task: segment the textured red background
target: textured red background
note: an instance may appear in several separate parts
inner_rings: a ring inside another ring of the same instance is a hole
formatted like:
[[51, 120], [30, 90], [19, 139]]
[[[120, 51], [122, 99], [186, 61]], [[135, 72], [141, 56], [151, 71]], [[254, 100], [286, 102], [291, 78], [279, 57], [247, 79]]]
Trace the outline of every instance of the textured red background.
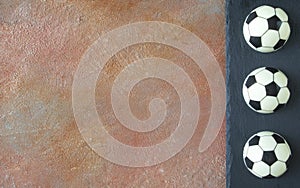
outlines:
[[[108, 86], [122, 69], [124, 62], [130, 63], [137, 58], [152, 56], [162, 57], [173, 61], [184, 68], [197, 84], [200, 97], [201, 108], [207, 109], [207, 113], [201, 114], [199, 124], [196, 133], [186, 147], [178, 155], [163, 163], [152, 167], [142, 168], [129, 168], [116, 165], [100, 157], [87, 145], [78, 131], [72, 111], [71, 97], [73, 76], [84, 52], [100, 35], [122, 25], [138, 21], [164, 21], [179, 25], [191, 31], [206, 42], [220, 64], [221, 68], [225, 73], [225, 57], [224, 4], [223, 0], [149, 1], [78, 1], [58, 0], [52, 1], [44, 0], [38, 1], [0, 0], [0, 145], [0, 186], [9, 187], [89, 187], [225, 187], [225, 123], [211, 148], [203, 153], [198, 153], [198, 146], [210, 113], [210, 101], [205, 99], [211, 97], [207, 82], [202, 72], [182, 52], [167, 46], [151, 44], [141, 44], [132, 46], [122, 50], [112, 58], [104, 70], [104, 74], [100, 75], [98, 83], [99, 91], [96, 95], [96, 102], [101, 105], [106, 99], [100, 96], [108, 96], [110, 92]], [[150, 79], [137, 84], [130, 97], [132, 111], [140, 120], [148, 117], [149, 113], [146, 107], [151, 97], [158, 96], [168, 98], [170, 107], [174, 116], [167, 118], [163, 125], [164, 131], [158, 131], [145, 135], [127, 131], [115, 119], [109, 105], [104, 105], [98, 108], [99, 114], [103, 117], [105, 122], [115, 125], [108, 130], [112, 135], [127, 144], [135, 146], [145, 146], [160, 142], [174, 130], [177, 116], [180, 112], [178, 108], [178, 97], [169, 85], [160, 80]], [[143, 103], [136, 102], [143, 98]]]

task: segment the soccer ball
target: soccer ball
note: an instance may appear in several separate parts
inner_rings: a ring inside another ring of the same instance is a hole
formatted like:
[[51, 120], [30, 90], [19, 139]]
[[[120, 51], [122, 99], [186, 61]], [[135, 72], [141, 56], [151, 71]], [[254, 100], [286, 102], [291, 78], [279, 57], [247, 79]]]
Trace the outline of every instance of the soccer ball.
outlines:
[[244, 82], [242, 91], [244, 99], [247, 105], [253, 110], [259, 113], [269, 114], [274, 112], [287, 103], [290, 97], [290, 92], [288, 88], [288, 79], [284, 73], [277, 69], [269, 67], [263, 67], [256, 69], [249, 74], [246, 78]]
[[243, 153], [243, 157], [244, 163], [247, 168], [251, 173], [260, 178], [273, 178], [278, 177], [282, 175], [286, 172], [288, 167], [288, 163], [291, 157], [291, 150], [287, 142], [283, 137], [276, 133], [268, 131], [264, 131], [256, 134], [251, 137], [246, 143], [244, 147]]
[[285, 11], [280, 8], [275, 8], [267, 5], [263, 5], [253, 10], [247, 17], [244, 22], [243, 31], [244, 37], [249, 46], [255, 50], [263, 53], [267, 53], [275, 51], [279, 49], [284, 46], [290, 35], [291, 30], [288, 21], [288, 16]]

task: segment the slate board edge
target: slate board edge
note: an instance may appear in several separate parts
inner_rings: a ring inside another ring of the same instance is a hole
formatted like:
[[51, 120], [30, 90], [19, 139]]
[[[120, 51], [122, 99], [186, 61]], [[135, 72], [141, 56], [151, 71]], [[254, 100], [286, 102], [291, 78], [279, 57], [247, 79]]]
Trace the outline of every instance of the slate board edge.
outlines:
[[230, 44], [230, 39], [229, 35], [230, 29], [230, 14], [229, 7], [231, 3], [231, 1], [230, 0], [226, 0], [225, 7], [225, 15], [226, 23], [225, 27], [226, 37], [226, 49], [225, 47], [226, 53], [226, 188], [230, 188], [231, 176], [231, 166], [233, 157], [231, 153], [230, 136], [231, 138], [230, 131], [230, 115], [231, 109], [230, 102], [231, 98], [229, 86], [230, 82], [230, 58], [231, 60], [230, 53], [228, 53], [228, 52]]

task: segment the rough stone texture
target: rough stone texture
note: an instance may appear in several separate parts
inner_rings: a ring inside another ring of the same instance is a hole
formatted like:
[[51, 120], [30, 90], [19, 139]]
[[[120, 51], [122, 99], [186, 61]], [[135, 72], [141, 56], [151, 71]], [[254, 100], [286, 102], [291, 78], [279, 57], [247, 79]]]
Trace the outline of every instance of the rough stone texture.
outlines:
[[[223, 0], [154, 1], [82, 1], [56, 0], [52, 1], [44, 0], [39, 1], [29, 0], [0, 0], [0, 136], [0, 187], [158, 187], [225, 187], [225, 122], [214, 144], [204, 153], [198, 153], [198, 146], [210, 113], [210, 91], [204, 75], [193, 63], [189, 58], [179, 51], [167, 46], [152, 44], [140, 44], [129, 47], [121, 51], [112, 58], [104, 70], [105, 74], [99, 76], [98, 88], [102, 88], [96, 96], [96, 104], [103, 104], [101, 96], [108, 96], [110, 84], [123, 67], [122, 63], [131, 61], [141, 57], [157, 56], [172, 60], [185, 69], [196, 84], [200, 97], [201, 108], [207, 109], [205, 113], [201, 114], [197, 130], [192, 139], [182, 151], [168, 161], [152, 167], [142, 168], [130, 168], [116, 165], [98, 156], [85, 142], [78, 131], [72, 111], [72, 82], [75, 71], [85, 50], [102, 34], [122, 25], [138, 21], [167, 21], [181, 26], [193, 32], [206, 42], [225, 73], [224, 34], [224, 4]], [[112, 118], [111, 109], [104, 105], [97, 109], [107, 123], [114, 123], [114, 128], [107, 130], [115, 137], [130, 145], [137, 146], [145, 146], [157, 143], [167, 137], [175, 128], [174, 124], [180, 112], [178, 98], [171, 86], [164, 82], [156, 79], [149, 79], [141, 82], [134, 88], [130, 97], [130, 103], [133, 113], [140, 119], [146, 119], [149, 115], [147, 104], [153, 96], [168, 98], [170, 110], [170, 114], [158, 131], [147, 134], [138, 134], [125, 129]], [[142, 103], [137, 102], [140, 98], [144, 99]]]

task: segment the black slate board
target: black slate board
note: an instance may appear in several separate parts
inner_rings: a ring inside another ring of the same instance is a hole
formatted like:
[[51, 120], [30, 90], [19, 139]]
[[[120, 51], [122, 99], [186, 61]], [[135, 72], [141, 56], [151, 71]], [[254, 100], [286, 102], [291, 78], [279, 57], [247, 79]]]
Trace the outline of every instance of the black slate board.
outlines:
[[[300, 188], [300, 86], [300, 0], [226, 0], [226, 31], [227, 75], [226, 81], [227, 87], [227, 141], [226, 145], [227, 149], [227, 167], [226, 171], [227, 175], [227, 188]], [[243, 163], [242, 154], [244, 144], [250, 136], [262, 130], [270, 130], [278, 133], [285, 137], [291, 146], [293, 156], [287, 173], [280, 178], [272, 179], [260, 179], [252, 175], [245, 167]], [[243, 99], [242, 92], [242, 85], [245, 77], [254, 69], [263, 66], [268, 66], [277, 68], [283, 71], [289, 77], [289, 87], [291, 91], [291, 97], [289, 102], [286, 107], [271, 115], [263, 115], [256, 113], [247, 107]], [[264, 54], [254, 51], [248, 46], [244, 40], [242, 30], [244, 20], [250, 11], [264, 4], [282, 8], [289, 14], [289, 21], [292, 31], [290, 39], [282, 49], [274, 53]]]

